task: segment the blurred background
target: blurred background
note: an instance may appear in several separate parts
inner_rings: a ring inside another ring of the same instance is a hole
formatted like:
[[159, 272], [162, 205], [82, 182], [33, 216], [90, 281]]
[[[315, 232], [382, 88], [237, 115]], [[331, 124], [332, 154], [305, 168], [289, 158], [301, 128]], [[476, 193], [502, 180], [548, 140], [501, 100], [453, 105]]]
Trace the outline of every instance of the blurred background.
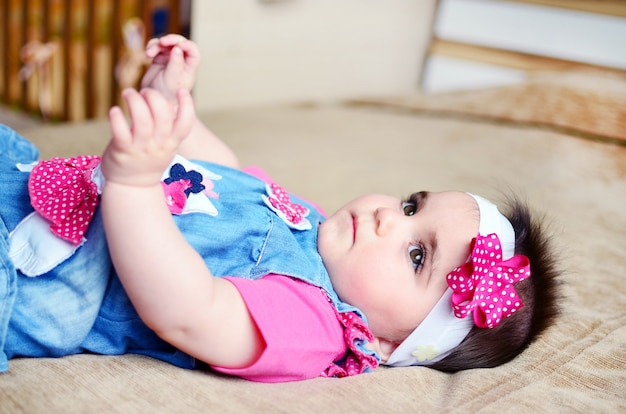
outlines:
[[120, 88], [136, 86], [147, 63], [141, 50], [149, 38], [167, 33], [181, 33], [194, 39], [201, 47], [203, 59], [194, 93], [199, 113], [265, 105], [310, 104], [419, 95], [435, 96], [448, 93], [520, 84], [539, 73], [590, 70], [616, 77], [626, 74], [626, 1], [614, 0], [178, 0], [0, 0], [0, 105], [4, 115], [13, 115], [12, 122], [75, 121], [104, 117], [109, 107], [118, 102]]

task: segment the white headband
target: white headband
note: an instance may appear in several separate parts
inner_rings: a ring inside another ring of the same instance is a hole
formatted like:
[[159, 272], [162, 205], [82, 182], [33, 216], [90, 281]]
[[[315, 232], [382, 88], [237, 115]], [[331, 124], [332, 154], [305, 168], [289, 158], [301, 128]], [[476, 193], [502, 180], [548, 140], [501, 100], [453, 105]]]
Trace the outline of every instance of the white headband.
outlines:
[[[473, 317], [458, 318], [454, 314], [451, 301], [452, 290], [448, 288], [428, 315], [404, 341], [393, 351], [385, 365], [394, 366], [430, 365], [444, 358], [463, 341], [474, 325]], [[479, 210], [479, 234], [484, 235], [496, 233], [501, 243], [504, 260], [511, 258], [514, 254], [515, 248], [515, 234], [512, 226], [508, 219], [502, 214], [494, 204], [481, 197], [468, 193], [477, 203]]]

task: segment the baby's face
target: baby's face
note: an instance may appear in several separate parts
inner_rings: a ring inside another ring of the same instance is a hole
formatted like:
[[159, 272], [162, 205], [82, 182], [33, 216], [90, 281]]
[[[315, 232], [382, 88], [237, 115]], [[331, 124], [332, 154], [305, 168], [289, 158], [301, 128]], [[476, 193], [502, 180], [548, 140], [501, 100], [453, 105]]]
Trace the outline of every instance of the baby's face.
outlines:
[[335, 289], [342, 300], [359, 308], [366, 314], [370, 328], [375, 336], [391, 341], [400, 342], [425, 318], [447, 288], [446, 276], [452, 270], [465, 262], [470, 252], [470, 242], [478, 234], [479, 220], [479, 210], [473, 198], [463, 192], [447, 192], [433, 193], [421, 192], [415, 194], [407, 201], [383, 195], [370, 195], [357, 198], [341, 208], [319, 227], [318, 248]]

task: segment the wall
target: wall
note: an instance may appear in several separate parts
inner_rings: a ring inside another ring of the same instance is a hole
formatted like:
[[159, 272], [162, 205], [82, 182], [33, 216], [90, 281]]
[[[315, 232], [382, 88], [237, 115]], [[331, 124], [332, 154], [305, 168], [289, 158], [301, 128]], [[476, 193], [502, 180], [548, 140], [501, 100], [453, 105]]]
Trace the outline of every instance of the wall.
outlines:
[[429, 39], [436, 0], [193, 0], [191, 12], [191, 36], [200, 46], [203, 58], [195, 91], [197, 111], [216, 110], [258, 105], [309, 102], [326, 102], [355, 97], [405, 94], [417, 90], [422, 62]]

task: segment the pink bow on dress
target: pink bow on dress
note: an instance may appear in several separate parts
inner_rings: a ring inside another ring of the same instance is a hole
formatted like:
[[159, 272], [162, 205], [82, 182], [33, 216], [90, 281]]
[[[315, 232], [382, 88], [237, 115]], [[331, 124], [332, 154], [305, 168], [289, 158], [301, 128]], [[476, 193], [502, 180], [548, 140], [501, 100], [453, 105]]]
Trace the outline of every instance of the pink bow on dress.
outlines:
[[274, 183], [270, 185], [271, 192], [268, 198], [272, 206], [277, 210], [283, 213], [288, 221], [293, 224], [300, 224], [308, 214], [308, 209], [302, 205], [292, 202], [288, 193], [284, 188], [277, 184]]
[[93, 170], [100, 162], [100, 156], [79, 156], [70, 158], [55, 158], [39, 162], [31, 172], [28, 183], [28, 187], [32, 206], [41, 216], [51, 222], [50, 229], [55, 235], [76, 245], [80, 244], [86, 232], [98, 204], [98, 188], [92, 179]]
[[472, 311], [475, 324], [482, 328], [492, 328], [521, 308], [523, 304], [516, 291], [513, 284], [530, 277], [530, 266], [528, 258], [523, 255], [516, 255], [502, 262], [502, 248], [498, 236], [494, 233], [486, 236], [478, 235], [474, 240], [472, 248], [471, 260], [449, 273], [447, 277], [447, 282], [453, 292], [451, 299], [455, 316], [459, 318], [465, 318]]

